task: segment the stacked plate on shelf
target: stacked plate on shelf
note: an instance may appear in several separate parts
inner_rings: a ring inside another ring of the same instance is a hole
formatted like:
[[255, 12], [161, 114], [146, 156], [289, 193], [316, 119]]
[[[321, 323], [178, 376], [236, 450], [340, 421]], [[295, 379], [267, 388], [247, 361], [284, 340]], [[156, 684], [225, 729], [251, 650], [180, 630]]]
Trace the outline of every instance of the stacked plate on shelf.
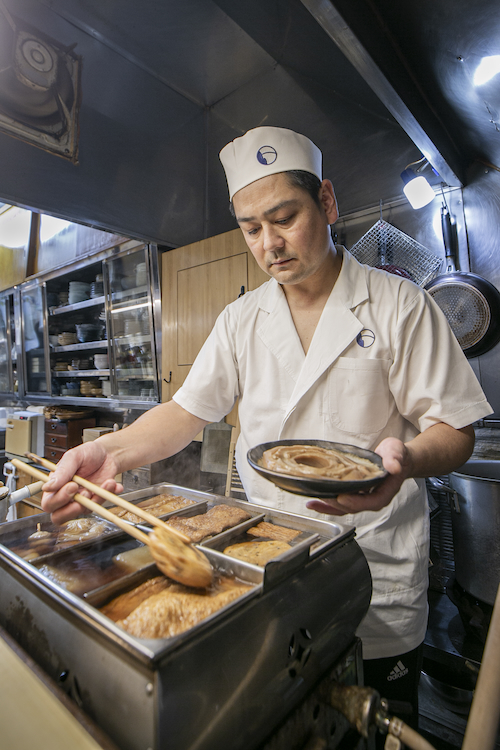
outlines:
[[65, 346], [77, 343], [77, 337], [75, 332], [63, 332], [58, 335], [58, 342], [60, 346]]
[[79, 385], [80, 389], [81, 395], [86, 396], [92, 396], [92, 390], [97, 387], [96, 382], [92, 381], [81, 380]]
[[104, 295], [103, 275], [99, 273], [96, 277], [95, 281], [90, 284], [90, 298], [93, 299]]
[[68, 300], [70, 305], [90, 299], [91, 284], [77, 281], [70, 281], [69, 284], [69, 295]]
[[89, 369], [91, 367], [91, 363], [89, 359], [72, 359], [71, 362], [71, 368], [76, 371]]

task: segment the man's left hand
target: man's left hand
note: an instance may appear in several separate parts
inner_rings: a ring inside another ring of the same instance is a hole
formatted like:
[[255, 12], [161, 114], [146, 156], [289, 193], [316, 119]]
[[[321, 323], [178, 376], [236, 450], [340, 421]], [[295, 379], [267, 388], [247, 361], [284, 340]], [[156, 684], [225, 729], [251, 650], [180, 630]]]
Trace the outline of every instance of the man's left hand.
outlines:
[[365, 511], [377, 511], [388, 505], [399, 490], [404, 480], [411, 475], [412, 462], [410, 452], [403, 442], [395, 438], [385, 438], [374, 451], [382, 457], [384, 467], [388, 473], [387, 479], [369, 494], [341, 494], [334, 498], [322, 500], [311, 500], [306, 503], [306, 507], [315, 511], [338, 516]]

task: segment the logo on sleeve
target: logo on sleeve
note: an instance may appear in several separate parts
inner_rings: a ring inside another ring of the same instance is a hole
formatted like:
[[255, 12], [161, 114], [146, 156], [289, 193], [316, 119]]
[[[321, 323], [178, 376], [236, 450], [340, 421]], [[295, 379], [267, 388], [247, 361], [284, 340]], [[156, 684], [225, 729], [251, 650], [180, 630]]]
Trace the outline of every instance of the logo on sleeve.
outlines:
[[375, 340], [375, 335], [373, 331], [365, 328], [360, 332], [356, 338], [356, 341], [359, 346], [363, 348], [368, 348], [372, 346]]
[[258, 160], [260, 164], [265, 165], [271, 165], [276, 161], [277, 157], [277, 152], [275, 148], [269, 145], [265, 145], [260, 147], [256, 155]]

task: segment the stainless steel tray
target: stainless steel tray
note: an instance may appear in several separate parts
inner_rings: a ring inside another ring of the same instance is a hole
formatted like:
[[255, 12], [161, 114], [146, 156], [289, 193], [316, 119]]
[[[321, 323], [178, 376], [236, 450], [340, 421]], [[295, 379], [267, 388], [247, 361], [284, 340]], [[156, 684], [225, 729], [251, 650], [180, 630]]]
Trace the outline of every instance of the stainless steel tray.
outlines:
[[[254, 588], [242, 598], [243, 602], [277, 585], [313, 559], [354, 535], [354, 528], [345, 531], [335, 524], [267, 508], [228, 497], [198, 491], [167, 483], [161, 483], [148, 488], [124, 494], [125, 498], [134, 503], [161, 493], [180, 495], [196, 501], [195, 505], [168, 513], [163, 518], [195, 515], [219, 504], [226, 504], [242, 508], [251, 514], [251, 519], [205, 541], [200, 546], [207, 555], [216, 569], [254, 584]], [[33, 532], [40, 523], [42, 528], [51, 523], [49, 514], [40, 514], [0, 525], [0, 554], [6, 557], [25, 576], [32, 578], [36, 585], [41, 586], [49, 597], [61, 600], [79, 617], [89, 618], [113, 639], [141, 658], [156, 660], [185, 641], [196, 637], [199, 632], [241, 604], [239, 599], [184, 633], [171, 639], [142, 640], [131, 636], [102, 614], [96, 607], [148, 577], [158, 574], [155, 565], [133, 573], [125, 573], [109, 583], [76, 595], [42, 574], [38, 568], [44, 564], [64, 562], [66, 558], [86, 555], [101, 545], [111, 546], [128, 537], [120, 530], [43, 555], [30, 562], [25, 561], [5, 546], [3, 540], [10, 541], [21, 531], [26, 536]], [[234, 536], [241, 534], [251, 525], [263, 520], [296, 529], [305, 534], [300, 543], [268, 563], [262, 568], [227, 556], [217, 549], [219, 539], [224, 543], [229, 532]]]
[[[349, 644], [370, 603], [371, 581], [368, 566], [351, 529], [344, 532], [336, 525], [170, 485], [170, 491], [203, 501], [205, 509], [221, 502], [245, 507], [256, 523], [263, 518], [304, 531], [307, 545], [298, 547], [301, 554], [269, 562], [264, 569], [229, 557], [207, 545], [200, 546], [216, 568], [254, 585], [246, 594], [184, 633], [169, 639], [146, 640], [133, 637], [96, 609], [108, 598], [154, 574], [154, 566], [87, 593], [85, 597], [75, 595], [42, 575], [36, 566], [19, 557], [2, 543], [13, 527], [34, 529], [44, 516], [31, 517], [0, 526], [0, 623], [55, 681], [64, 679], [64, 685], [102, 729], [124, 750], [186, 750], [215, 750], [223, 746], [240, 750], [255, 750], [275, 725], [304, 698]], [[120, 536], [102, 538], [106, 545], [120, 544]], [[67, 554], [86, 553], [74, 545]]]

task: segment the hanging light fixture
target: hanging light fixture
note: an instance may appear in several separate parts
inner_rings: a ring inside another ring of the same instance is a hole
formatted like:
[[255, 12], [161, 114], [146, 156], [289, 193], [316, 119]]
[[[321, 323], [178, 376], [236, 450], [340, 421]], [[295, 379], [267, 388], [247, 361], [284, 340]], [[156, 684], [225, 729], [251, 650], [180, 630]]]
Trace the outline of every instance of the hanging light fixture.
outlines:
[[434, 199], [435, 195], [434, 191], [428, 181], [423, 175], [419, 174], [425, 167], [430, 166], [426, 158], [424, 158], [416, 162], [409, 164], [401, 174], [401, 178], [404, 184], [403, 191], [413, 209], [418, 209], [427, 205]]

